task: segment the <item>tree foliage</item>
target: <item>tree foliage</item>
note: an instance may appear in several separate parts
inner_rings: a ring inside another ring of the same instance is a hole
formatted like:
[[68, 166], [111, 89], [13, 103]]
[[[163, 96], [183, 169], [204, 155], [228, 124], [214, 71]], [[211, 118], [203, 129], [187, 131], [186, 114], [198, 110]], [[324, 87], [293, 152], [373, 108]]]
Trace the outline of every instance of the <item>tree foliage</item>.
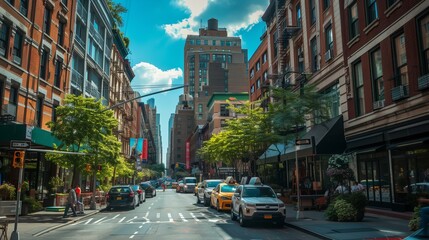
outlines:
[[119, 3], [115, 3], [113, 0], [107, 0], [107, 4], [115, 21], [115, 22], [118, 27], [122, 27], [123, 26], [123, 22], [122, 15], [123, 14], [127, 12], [127, 9]]
[[99, 163], [106, 166], [116, 164], [119, 157], [121, 143], [116, 138], [112, 133], [112, 130], [117, 127], [117, 121], [114, 117], [112, 111], [104, 111], [105, 107], [101, 103], [101, 101], [96, 101], [92, 98], [87, 98], [70, 94], [65, 97], [63, 105], [56, 108], [57, 120], [46, 123], [51, 129], [52, 134], [62, 142], [61, 146], [56, 146], [56, 149], [65, 151], [86, 153], [86, 155], [75, 155], [51, 153], [46, 155], [47, 158], [62, 167], [69, 168], [73, 168], [73, 181], [77, 174], [85, 169], [87, 164], [91, 164], [94, 174]]

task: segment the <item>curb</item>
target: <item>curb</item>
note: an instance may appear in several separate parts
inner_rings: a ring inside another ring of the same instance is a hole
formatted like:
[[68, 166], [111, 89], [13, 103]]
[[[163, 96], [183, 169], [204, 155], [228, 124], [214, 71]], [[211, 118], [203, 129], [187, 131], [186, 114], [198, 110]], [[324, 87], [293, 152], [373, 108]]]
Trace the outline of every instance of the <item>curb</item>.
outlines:
[[73, 223], [75, 223], [80, 220], [96, 214], [101, 210], [97, 210], [95, 211], [78, 218], [76, 218], [71, 221], [69, 221], [65, 223], [57, 225], [51, 227], [34, 234], [32, 235], [36, 237], [37, 237], [47, 233], [51, 231], [55, 230], [70, 224]]
[[300, 227], [290, 223], [283, 223], [288, 227], [293, 228], [300, 231], [316, 237], [321, 239], [328, 240], [335, 240], [326, 236], [309, 230], [305, 228]]

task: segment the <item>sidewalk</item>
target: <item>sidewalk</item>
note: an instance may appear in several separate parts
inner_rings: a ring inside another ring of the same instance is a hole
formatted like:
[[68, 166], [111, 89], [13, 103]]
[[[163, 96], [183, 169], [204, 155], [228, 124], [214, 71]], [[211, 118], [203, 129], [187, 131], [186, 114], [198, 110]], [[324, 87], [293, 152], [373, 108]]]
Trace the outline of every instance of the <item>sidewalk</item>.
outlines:
[[[43, 211], [36, 212], [25, 216], [19, 216], [17, 228], [17, 232], [19, 233], [20, 240], [32, 239], [45, 233], [64, 226], [71, 223], [78, 221], [83, 218], [93, 215], [97, 213], [102, 209], [104, 209], [105, 205], [101, 206], [97, 204], [96, 210], [85, 209], [85, 214], [78, 214], [77, 217], [71, 217], [72, 213], [73, 212], [69, 211], [69, 218], [63, 218], [64, 211], [59, 212]], [[9, 222], [7, 232], [9, 238], [14, 230], [15, 224], [15, 220], [14, 216], [8, 216]]]
[[362, 222], [337, 222], [327, 221], [324, 215], [324, 211], [308, 210], [300, 211], [300, 215], [299, 219], [296, 219], [297, 212], [295, 206], [287, 206], [287, 210], [286, 227], [289, 227], [301, 230], [323, 239], [339, 239], [343, 240], [366, 239], [392, 239], [401, 239], [413, 233], [408, 228], [408, 223], [411, 216], [411, 212], [403, 213], [394, 212], [387, 210], [367, 207], [366, 209], [365, 216]]

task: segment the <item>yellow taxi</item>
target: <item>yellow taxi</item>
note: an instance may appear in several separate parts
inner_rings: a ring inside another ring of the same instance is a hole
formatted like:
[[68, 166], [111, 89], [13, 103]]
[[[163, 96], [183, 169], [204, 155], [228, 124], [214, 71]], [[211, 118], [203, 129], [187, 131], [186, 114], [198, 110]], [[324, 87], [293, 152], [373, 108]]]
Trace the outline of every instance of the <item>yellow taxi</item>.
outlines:
[[217, 211], [226, 210], [231, 210], [231, 203], [232, 203], [231, 199], [238, 185], [234, 180], [228, 180], [223, 183], [218, 184], [216, 188], [214, 188], [211, 194], [210, 203], [211, 207], [215, 208]]

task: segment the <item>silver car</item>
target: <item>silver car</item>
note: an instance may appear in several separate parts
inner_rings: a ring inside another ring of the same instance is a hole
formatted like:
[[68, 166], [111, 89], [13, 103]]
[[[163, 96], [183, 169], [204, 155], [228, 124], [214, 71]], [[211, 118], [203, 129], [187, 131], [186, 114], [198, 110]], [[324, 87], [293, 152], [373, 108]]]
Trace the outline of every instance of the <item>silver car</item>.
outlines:
[[209, 206], [210, 204], [211, 193], [212, 191], [218, 184], [223, 182], [223, 180], [219, 179], [210, 179], [208, 180], [204, 180], [202, 185], [201, 186], [198, 190], [197, 197], [197, 202], [198, 204], [202, 202], [203, 202], [205, 206]]
[[253, 222], [269, 222], [274, 224], [279, 227], [283, 227], [286, 214], [285, 204], [278, 198], [276, 194], [270, 186], [264, 185], [260, 183], [243, 185], [238, 186], [232, 197], [231, 216], [231, 220], [239, 220], [240, 225], [244, 227]]

